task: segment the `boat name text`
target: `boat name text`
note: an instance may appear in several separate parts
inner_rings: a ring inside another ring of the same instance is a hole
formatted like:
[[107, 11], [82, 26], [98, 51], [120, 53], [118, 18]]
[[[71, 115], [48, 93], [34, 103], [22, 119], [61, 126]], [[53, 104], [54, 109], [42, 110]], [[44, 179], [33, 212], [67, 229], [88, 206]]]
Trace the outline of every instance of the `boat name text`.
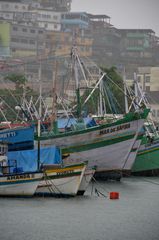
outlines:
[[130, 123], [122, 125], [120, 125], [115, 127], [109, 128], [102, 130], [101, 130], [99, 134], [101, 135], [111, 133], [122, 130], [130, 128]]
[[0, 138], [4, 139], [3, 138], [15, 137], [16, 136], [16, 132], [10, 132], [6, 133], [0, 134]]
[[58, 172], [57, 175], [62, 175], [69, 174], [73, 173], [73, 170], [69, 170], [69, 171]]
[[34, 178], [34, 174], [25, 174], [21, 175], [15, 175], [9, 176], [8, 175], [7, 180], [11, 180], [24, 179], [29, 179]]

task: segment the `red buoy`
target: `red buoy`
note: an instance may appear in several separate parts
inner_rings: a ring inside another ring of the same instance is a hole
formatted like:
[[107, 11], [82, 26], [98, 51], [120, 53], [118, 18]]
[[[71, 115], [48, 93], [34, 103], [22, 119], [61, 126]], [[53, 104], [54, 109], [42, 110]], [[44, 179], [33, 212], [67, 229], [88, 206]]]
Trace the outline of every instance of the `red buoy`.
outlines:
[[119, 199], [119, 192], [110, 192], [110, 199]]

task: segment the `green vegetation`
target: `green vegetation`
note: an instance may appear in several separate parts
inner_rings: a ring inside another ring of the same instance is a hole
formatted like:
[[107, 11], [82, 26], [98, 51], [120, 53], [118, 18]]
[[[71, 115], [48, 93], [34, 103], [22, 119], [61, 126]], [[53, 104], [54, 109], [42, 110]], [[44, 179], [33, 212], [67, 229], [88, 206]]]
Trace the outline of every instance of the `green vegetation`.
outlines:
[[[6, 76], [4, 80], [6, 81], [10, 81], [15, 84], [15, 88], [10, 90], [6, 89], [0, 89], [0, 96], [1, 98], [0, 103], [1, 101], [0, 108], [1, 108], [0, 121], [4, 121], [7, 119], [9, 121], [14, 121], [22, 119], [22, 118], [24, 114], [25, 113], [19, 112], [19, 119], [17, 119], [17, 112], [15, 109], [16, 106], [20, 106], [22, 104], [22, 100], [24, 96], [24, 94], [26, 99], [30, 99], [31, 96], [33, 96], [37, 98], [37, 93], [36, 93], [30, 88], [26, 86], [27, 82], [27, 80], [24, 75], [13, 74], [9, 74], [11, 75]], [[6, 118], [5, 120], [4, 115]], [[2, 113], [3, 111], [3, 115]]]
[[[102, 71], [106, 73], [106, 75], [103, 80], [103, 88], [104, 90], [102, 94], [102, 97], [105, 103], [107, 111], [107, 113], [120, 113], [120, 114], [124, 113], [124, 108], [125, 110], [124, 103], [124, 99], [123, 80], [121, 76], [118, 73], [115, 67], [108, 68], [102, 67], [101, 66]], [[93, 94], [92, 96], [84, 107], [84, 111], [88, 113], [90, 112], [93, 114], [97, 114], [97, 111], [99, 103], [99, 99], [100, 91], [98, 87]], [[91, 91], [90, 89], [87, 89], [84, 93], [82, 97], [81, 102], [83, 103]]]

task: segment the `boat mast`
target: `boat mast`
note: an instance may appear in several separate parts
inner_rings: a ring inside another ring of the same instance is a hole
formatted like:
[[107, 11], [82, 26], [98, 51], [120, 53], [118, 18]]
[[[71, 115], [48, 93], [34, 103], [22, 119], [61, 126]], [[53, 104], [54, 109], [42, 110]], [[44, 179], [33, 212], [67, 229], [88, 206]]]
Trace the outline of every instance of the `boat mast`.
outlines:
[[81, 104], [80, 91], [79, 82], [78, 67], [77, 62], [78, 64], [77, 51], [76, 47], [73, 47], [72, 50], [71, 54], [73, 63], [73, 68], [75, 79], [76, 90], [77, 104], [77, 118], [80, 118], [81, 116]]
[[52, 101], [52, 107], [51, 120], [50, 118], [51, 122], [51, 130], [52, 128], [55, 134], [58, 133], [57, 118], [57, 99], [56, 88], [57, 72], [58, 64], [56, 59], [54, 65], [53, 79], [53, 83], [52, 94], [53, 92]]
[[41, 99], [42, 93], [41, 78], [41, 58], [40, 56], [40, 60], [39, 73], [39, 96], [40, 94], [39, 101], [40, 99], [39, 106], [39, 111], [38, 126], [38, 153], [37, 166], [37, 170], [41, 169], [40, 168], [40, 143], [41, 127], [41, 119], [42, 111], [41, 107], [42, 109]]
[[125, 113], [127, 114], [129, 111], [128, 104], [127, 93], [126, 80], [125, 66], [123, 72], [123, 77], [124, 89], [124, 93], [125, 107]]

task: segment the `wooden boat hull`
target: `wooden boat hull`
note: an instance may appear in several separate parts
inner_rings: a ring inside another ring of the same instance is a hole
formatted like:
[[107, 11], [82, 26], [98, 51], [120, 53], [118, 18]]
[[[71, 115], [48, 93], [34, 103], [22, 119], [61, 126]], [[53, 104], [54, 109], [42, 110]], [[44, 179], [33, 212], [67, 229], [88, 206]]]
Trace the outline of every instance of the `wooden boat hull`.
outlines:
[[0, 176], [0, 196], [10, 196], [14, 197], [23, 196], [29, 196], [29, 197], [33, 196], [40, 181], [42, 177], [42, 173], [37, 173], [37, 172], [35, 173], [25, 173], [13, 174], [9, 174], [2, 176]]
[[73, 163], [77, 163], [85, 161], [88, 161], [88, 165], [91, 169], [93, 166], [97, 166], [97, 172], [103, 171], [118, 170], [130, 170], [135, 160], [137, 151], [135, 145], [139, 146], [141, 142], [140, 139], [143, 133], [142, 133], [141, 129], [144, 123], [144, 120], [148, 113], [136, 120], [132, 119], [129, 120], [129, 118], [124, 121], [119, 120], [115, 123], [111, 125], [107, 124], [86, 129], [65, 134], [54, 135], [50, 135], [42, 136], [40, 142], [42, 146], [48, 146], [54, 144], [62, 149], [62, 154], [68, 154], [68, 157], [64, 159], [64, 164]]
[[132, 172], [133, 174], [135, 173], [141, 175], [143, 174], [148, 175], [148, 174], [152, 175], [159, 172], [159, 139], [157, 139], [153, 142], [148, 144], [146, 143], [141, 144], [140, 148], [139, 149], [134, 163], [132, 168]]
[[78, 164], [62, 167], [57, 167], [47, 170], [44, 171], [44, 176], [42, 181], [40, 182], [36, 191], [36, 195], [41, 195], [60, 196], [75, 196], [77, 193], [84, 174], [86, 168], [86, 164], [82, 163], [83, 164]]

